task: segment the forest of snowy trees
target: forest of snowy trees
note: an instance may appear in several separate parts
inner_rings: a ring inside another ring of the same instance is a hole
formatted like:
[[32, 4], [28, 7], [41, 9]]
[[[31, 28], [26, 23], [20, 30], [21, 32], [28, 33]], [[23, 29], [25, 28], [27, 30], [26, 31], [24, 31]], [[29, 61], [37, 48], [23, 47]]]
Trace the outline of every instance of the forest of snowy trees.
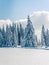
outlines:
[[0, 47], [18, 47], [16, 46], [25, 47], [31, 47], [35, 48], [42, 47], [40, 48], [45, 47], [45, 48], [49, 47], [49, 30], [47, 28], [46, 32], [43, 24], [42, 27], [41, 34], [41, 38], [39, 42], [36, 35], [35, 36], [35, 31], [32, 23], [29, 17], [28, 15], [28, 17], [27, 24], [24, 30], [24, 27], [23, 29], [21, 22], [19, 26], [17, 23], [17, 26], [14, 22], [12, 25], [6, 25], [6, 30], [3, 25], [2, 29], [1, 27], [0, 30]]

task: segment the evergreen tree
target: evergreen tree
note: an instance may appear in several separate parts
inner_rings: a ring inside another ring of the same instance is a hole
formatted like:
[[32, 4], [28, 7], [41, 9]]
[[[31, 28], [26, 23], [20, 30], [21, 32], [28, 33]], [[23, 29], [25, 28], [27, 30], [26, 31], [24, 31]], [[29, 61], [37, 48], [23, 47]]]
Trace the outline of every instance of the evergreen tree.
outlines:
[[11, 41], [12, 37], [12, 34], [10, 26], [7, 25], [6, 28], [6, 46], [8, 47], [12, 47], [12, 39]]
[[17, 35], [18, 45], [21, 45], [20, 34], [20, 29], [18, 25], [17, 26]]
[[35, 43], [36, 45], [35, 40], [35, 34], [33, 26], [31, 21], [28, 15], [27, 27], [26, 25], [25, 32], [25, 47], [35, 47]]
[[3, 38], [2, 34], [1, 30], [2, 31], [0, 27], [0, 47], [2, 47]]
[[11, 28], [12, 36], [12, 45], [13, 47], [17, 47], [17, 43], [18, 45], [17, 40], [17, 33], [16, 28], [16, 24], [13, 23]]
[[2, 32], [2, 37], [3, 35], [2, 42], [2, 47], [6, 47], [6, 34], [4, 26], [3, 25]]
[[47, 28], [46, 35], [46, 44], [45, 42], [46, 47], [49, 47], [49, 30]]
[[22, 46], [24, 43], [24, 30], [21, 24], [20, 25], [20, 45]]
[[41, 37], [41, 45], [44, 46], [45, 46], [46, 41], [45, 30], [44, 25], [42, 25]]

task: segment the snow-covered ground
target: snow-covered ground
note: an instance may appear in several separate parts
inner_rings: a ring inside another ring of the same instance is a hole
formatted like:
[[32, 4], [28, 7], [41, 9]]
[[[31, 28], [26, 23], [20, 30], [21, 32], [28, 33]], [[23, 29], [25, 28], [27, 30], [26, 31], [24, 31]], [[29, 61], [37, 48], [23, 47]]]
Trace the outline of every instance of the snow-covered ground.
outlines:
[[37, 49], [26, 49], [22, 48], [24, 49], [20, 48], [0, 48], [0, 65], [49, 65], [49, 50], [45, 50]]

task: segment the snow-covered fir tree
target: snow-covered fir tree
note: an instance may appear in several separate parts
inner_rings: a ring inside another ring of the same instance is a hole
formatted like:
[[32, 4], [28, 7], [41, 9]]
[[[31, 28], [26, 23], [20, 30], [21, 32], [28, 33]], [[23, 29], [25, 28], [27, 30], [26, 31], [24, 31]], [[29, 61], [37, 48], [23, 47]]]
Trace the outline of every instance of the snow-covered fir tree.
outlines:
[[46, 41], [45, 30], [44, 25], [42, 25], [41, 37], [41, 46], [45, 46]]
[[2, 42], [2, 47], [6, 47], [6, 32], [4, 26], [2, 28], [2, 37], [3, 35]]
[[1, 28], [0, 29], [0, 47], [2, 47], [3, 38]]
[[35, 33], [34, 28], [30, 19], [28, 15], [27, 27], [26, 25], [25, 32], [25, 47], [35, 47], [36, 46], [35, 39]]
[[17, 23], [17, 37], [18, 45], [21, 45], [20, 36], [20, 29]]
[[24, 42], [24, 30], [21, 23], [20, 24], [20, 45], [23, 46]]
[[10, 26], [7, 25], [6, 28], [6, 46], [8, 47], [12, 47], [12, 39], [11, 41], [12, 37], [12, 34]]
[[17, 41], [17, 33], [16, 24], [13, 23], [11, 27], [12, 37], [12, 47], [17, 47], [18, 42]]
[[49, 30], [47, 28], [46, 33], [46, 44], [45, 42], [46, 47], [49, 47]]

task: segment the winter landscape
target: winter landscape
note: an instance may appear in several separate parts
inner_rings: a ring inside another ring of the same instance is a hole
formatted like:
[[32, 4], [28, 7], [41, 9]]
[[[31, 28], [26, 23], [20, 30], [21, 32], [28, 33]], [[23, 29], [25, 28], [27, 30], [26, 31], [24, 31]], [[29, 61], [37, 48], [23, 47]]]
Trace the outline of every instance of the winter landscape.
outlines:
[[[24, 29], [22, 26], [23, 24], [21, 22], [17, 23], [12, 22], [12, 23], [8, 25], [7, 23], [5, 27], [3, 24], [2, 29], [0, 26], [0, 45], [1, 49], [3, 47], [8, 47], [6, 48], [13, 47], [11, 48], [17, 47], [21, 47], [22, 48], [24, 47], [27, 48], [25, 47], [30, 48], [42, 48], [40, 49], [44, 48], [48, 48], [49, 46], [49, 30], [47, 28], [45, 32], [45, 28], [43, 24], [42, 26], [41, 31], [41, 34], [39, 33], [41, 37], [39, 38], [41, 39], [37, 39], [37, 36], [39, 36], [35, 34], [35, 30], [33, 26], [32, 21], [31, 22], [29, 15], [26, 21], [27, 23], [26, 22], [26, 27]], [[38, 31], [37, 30], [37, 32], [38, 32]]]
[[26, 24], [25, 22], [26, 26], [24, 28], [23, 26], [24, 22], [22, 23], [21, 21], [17, 22], [14, 22], [16, 23], [9, 21], [11, 22], [7, 21], [10, 23], [5, 24], [6, 20], [4, 23], [4, 20], [2, 24], [1, 22], [0, 31], [0, 64], [3, 65], [47, 65], [48, 64], [49, 65], [49, 31], [47, 28], [46, 31], [44, 25], [42, 25], [41, 30], [42, 31], [38, 34], [42, 34], [40, 36], [42, 37], [39, 37], [39, 35], [36, 35], [35, 30], [32, 23], [31, 18], [28, 16], [26, 20]]
[[49, 65], [49, 0], [0, 0], [0, 65]]

